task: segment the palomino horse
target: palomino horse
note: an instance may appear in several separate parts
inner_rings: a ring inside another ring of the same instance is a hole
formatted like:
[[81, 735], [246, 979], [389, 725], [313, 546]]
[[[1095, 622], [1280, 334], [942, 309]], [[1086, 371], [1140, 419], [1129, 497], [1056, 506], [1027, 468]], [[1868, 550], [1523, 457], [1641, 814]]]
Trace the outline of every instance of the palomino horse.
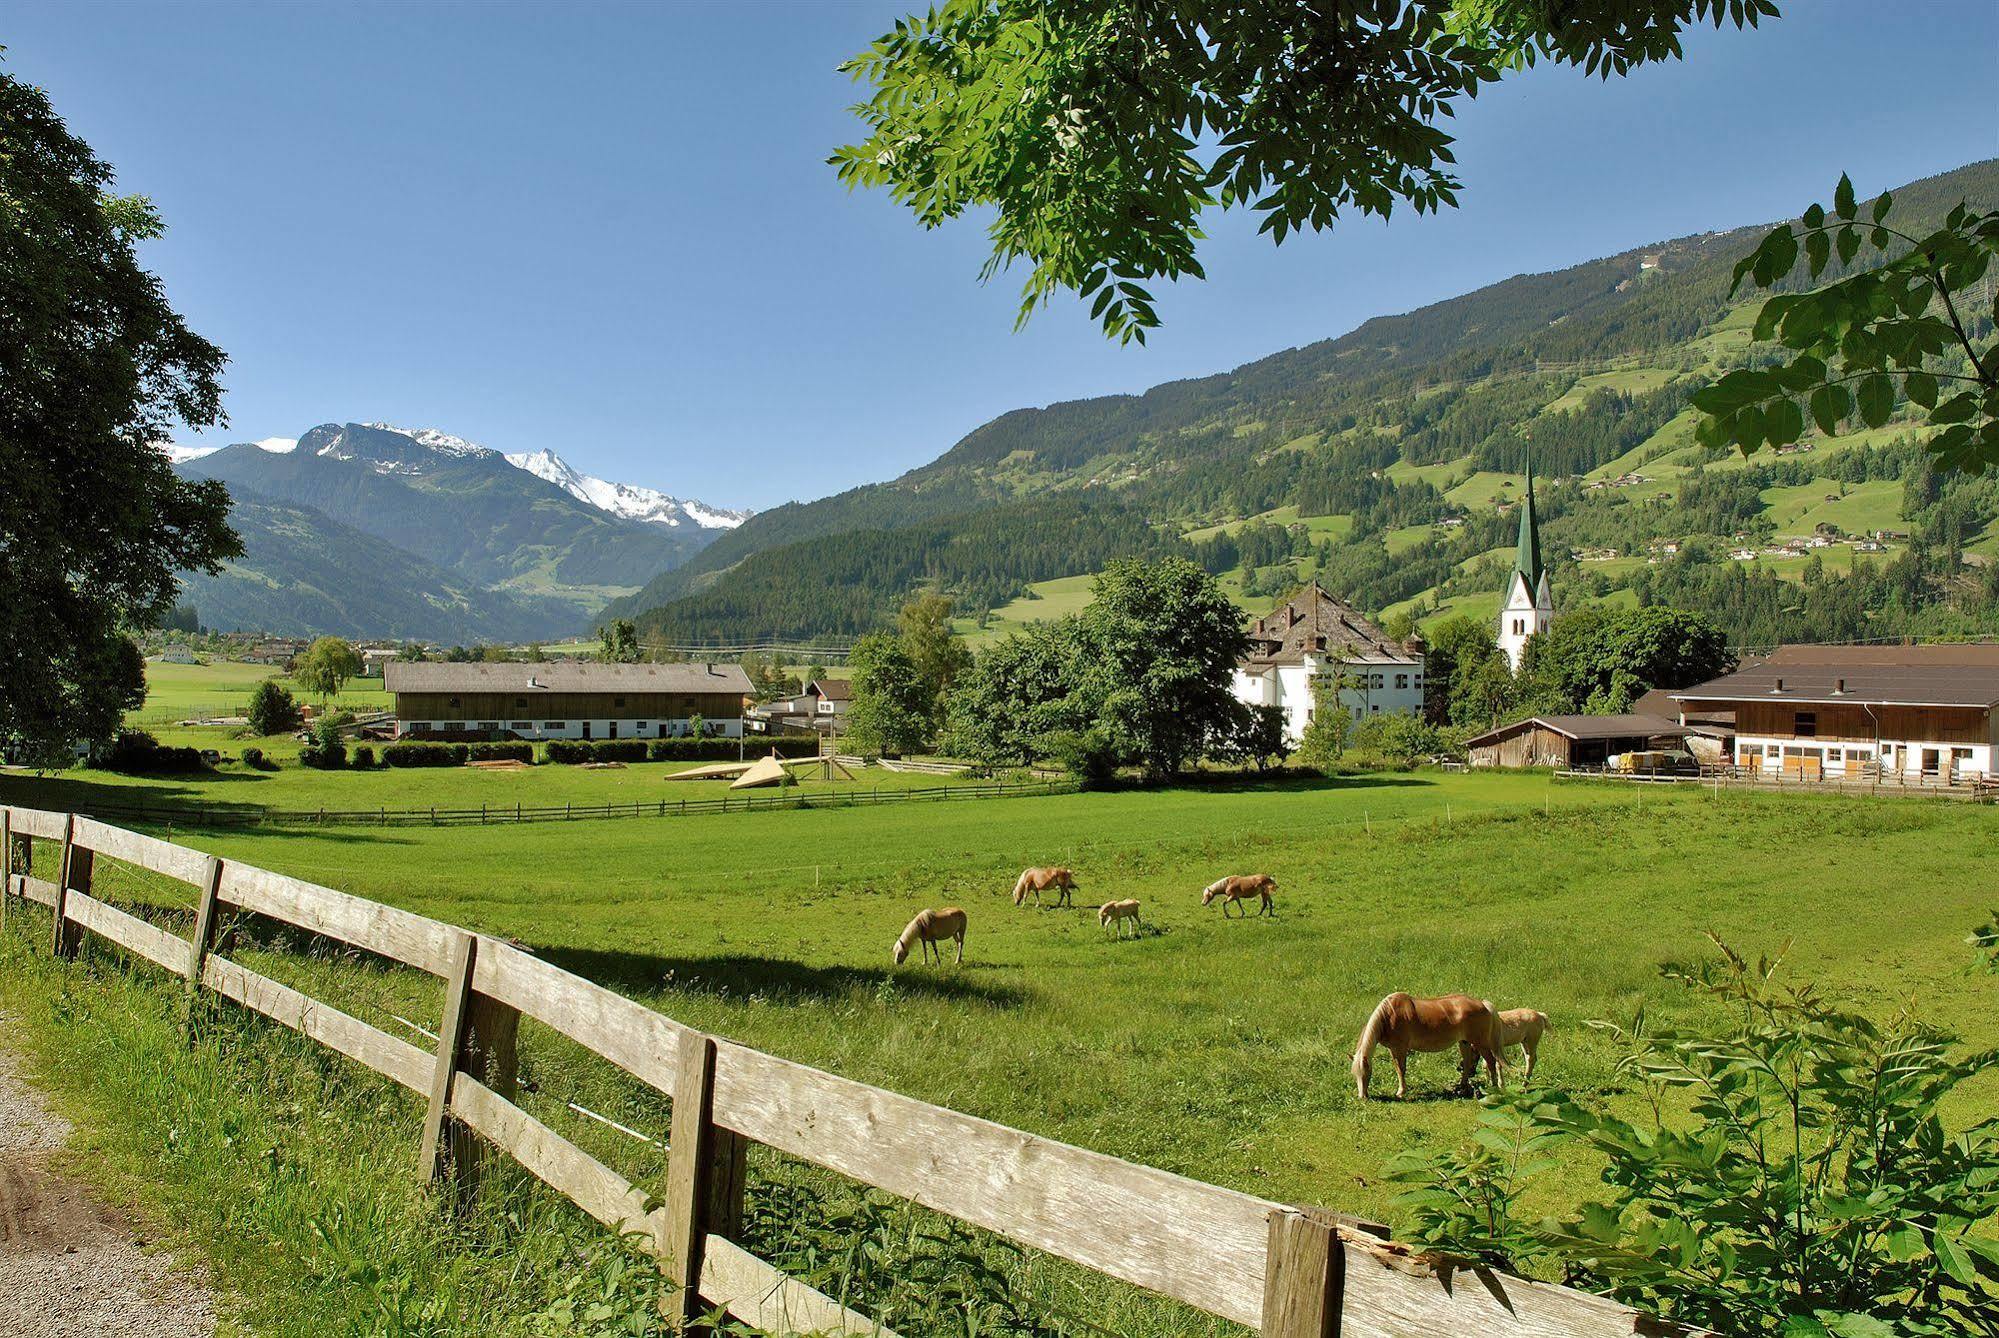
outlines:
[[956, 944], [956, 962], [961, 964], [968, 919], [966, 911], [955, 907], [922, 910], [911, 920], [894, 945], [892, 952], [893, 961], [898, 965], [904, 962], [912, 943], [921, 943], [921, 960], [927, 962], [931, 951], [935, 952], [940, 966], [942, 961], [941, 940], [954, 939]]
[[1072, 906], [1071, 895], [1075, 889], [1074, 873], [1066, 867], [1037, 867], [1024, 870], [1013, 888], [1013, 901], [1016, 906], [1022, 905], [1029, 893], [1033, 894], [1036, 906], [1041, 906], [1041, 892], [1054, 888], [1058, 893], [1055, 905], [1060, 906]]
[[[1523, 1078], [1531, 1078], [1537, 1061], [1538, 1046], [1546, 1029], [1548, 1020], [1545, 1013], [1529, 1008], [1519, 1008], [1497, 1012], [1497, 1046], [1504, 1064], [1506, 1051], [1517, 1044], [1523, 1049], [1526, 1060], [1523, 1071]], [[1466, 1047], [1461, 1044], [1461, 1053]], [[1492, 1001], [1486, 1001], [1489, 1008]]]
[[1124, 921], [1129, 920], [1132, 924], [1134, 932], [1139, 932], [1140, 920], [1139, 915], [1140, 903], [1136, 898], [1106, 902], [1099, 910], [1100, 927], [1108, 929], [1115, 926], [1119, 938], [1124, 937]]
[[1492, 1084], [1499, 1086], [1498, 1016], [1489, 1002], [1461, 994], [1421, 1000], [1399, 991], [1385, 996], [1370, 1015], [1354, 1052], [1352, 1068], [1360, 1101], [1367, 1101], [1372, 1054], [1377, 1045], [1388, 1047], [1396, 1070], [1398, 1100], [1406, 1095], [1406, 1057], [1411, 1051], [1436, 1052], [1461, 1047], [1460, 1089], [1468, 1090], [1479, 1059], [1485, 1060]]
[[1249, 913], [1243, 903], [1252, 898], [1260, 898], [1261, 904], [1258, 914], [1273, 913], [1272, 893], [1278, 888], [1273, 876], [1265, 874], [1227, 876], [1209, 885], [1202, 894], [1202, 906], [1208, 906], [1218, 898], [1222, 900], [1224, 918], [1228, 916], [1229, 905], [1237, 905], [1245, 918]]

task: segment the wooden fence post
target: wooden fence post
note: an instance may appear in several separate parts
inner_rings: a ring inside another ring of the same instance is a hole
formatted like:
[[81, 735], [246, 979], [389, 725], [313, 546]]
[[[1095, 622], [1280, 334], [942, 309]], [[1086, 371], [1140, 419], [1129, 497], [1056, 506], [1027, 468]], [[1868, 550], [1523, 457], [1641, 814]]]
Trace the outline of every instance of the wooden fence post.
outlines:
[[14, 860], [15, 844], [11, 826], [11, 809], [0, 805], [0, 935], [5, 933], [7, 913], [7, 903], [14, 891]]
[[[202, 877], [200, 898], [190, 944], [189, 960], [186, 972], [186, 989], [191, 1000], [199, 994], [204, 964], [215, 940], [219, 887], [222, 871], [222, 860], [212, 855], [207, 858]], [[191, 1033], [194, 1014], [190, 1009], [187, 1022]]]
[[704, 1313], [698, 1290], [706, 1236], [712, 1232], [725, 1238], [740, 1232], [747, 1141], [713, 1124], [712, 1111], [716, 1043], [713, 1038], [692, 1030], [682, 1035], [674, 1093], [665, 1199], [664, 1270], [679, 1290], [668, 1302], [673, 1317], [684, 1323], [698, 1319]]
[[1335, 1338], [1339, 1334], [1344, 1282], [1344, 1248], [1331, 1221], [1292, 1209], [1279, 1209], [1270, 1214], [1263, 1312], [1260, 1332], [1263, 1338]]
[[463, 1052], [477, 946], [476, 935], [461, 934], [455, 946], [444, 990], [442, 1019], [438, 1031], [436, 1062], [424, 1127], [419, 1163], [420, 1169], [432, 1182], [444, 1177], [449, 1169], [449, 1144], [444, 1137], [452, 1077], [457, 1072]]
[[92, 882], [94, 853], [90, 848], [77, 845], [75, 839], [75, 814], [69, 814], [65, 820], [62, 854], [53, 907], [52, 951], [56, 957], [74, 958], [82, 941], [82, 929], [68, 920], [66, 913], [67, 893], [72, 890], [88, 893]]

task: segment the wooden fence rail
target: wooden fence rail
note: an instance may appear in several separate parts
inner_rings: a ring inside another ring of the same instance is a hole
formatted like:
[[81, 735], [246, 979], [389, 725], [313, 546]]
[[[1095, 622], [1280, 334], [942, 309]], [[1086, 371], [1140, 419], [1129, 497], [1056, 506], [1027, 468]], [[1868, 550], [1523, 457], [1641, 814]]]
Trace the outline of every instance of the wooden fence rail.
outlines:
[[1066, 793], [1075, 788], [1068, 780], [1040, 780], [1029, 782], [981, 782], [956, 785], [802, 793], [748, 793], [707, 798], [669, 798], [584, 804], [494, 804], [458, 808], [294, 809], [198, 807], [90, 802], [88, 812], [95, 817], [154, 825], [192, 828], [337, 826], [434, 827], [617, 818], [658, 817], [907, 803], [925, 803]]
[[[0, 896], [50, 907], [54, 950], [73, 953], [87, 932], [324, 1045], [398, 1083], [428, 1103], [418, 1170], [462, 1194], [474, 1185], [481, 1158], [496, 1148], [604, 1225], [639, 1234], [676, 1282], [688, 1317], [716, 1305], [769, 1334], [891, 1334], [876, 1322], [778, 1270], [740, 1245], [746, 1148], [752, 1141], [1274, 1338], [1461, 1338], [1577, 1338], [1694, 1334], [1599, 1297], [1413, 1251], [1353, 1218], [1276, 1203], [995, 1124], [708, 1036], [502, 941], [392, 907], [76, 815], [0, 806]], [[516, 1104], [514, 1038], [520, 1017], [539, 1020], [673, 1100], [666, 1183], [652, 1196]], [[429, 1052], [235, 962], [212, 939], [220, 907], [262, 915], [415, 968], [440, 980], [437, 1050]], [[183, 881], [199, 893], [195, 932], [186, 940], [91, 894], [98, 856]], [[33, 842], [61, 843], [57, 882], [30, 875]]]

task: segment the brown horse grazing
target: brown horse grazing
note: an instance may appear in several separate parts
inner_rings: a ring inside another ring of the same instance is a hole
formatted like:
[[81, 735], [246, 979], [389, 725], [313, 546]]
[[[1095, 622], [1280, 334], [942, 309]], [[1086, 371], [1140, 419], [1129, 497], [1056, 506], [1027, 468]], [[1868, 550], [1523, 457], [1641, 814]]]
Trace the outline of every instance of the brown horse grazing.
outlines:
[[[1538, 1046], [1547, 1027], [1548, 1019], [1545, 1013], [1529, 1008], [1519, 1008], [1497, 1012], [1497, 1047], [1505, 1064], [1505, 1052], [1517, 1043], [1523, 1049], [1526, 1061], [1522, 1077], [1531, 1079], [1537, 1060]], [[1486, 1001], [1489, 1008], [1492, 1002]]]
[[1076, 887], [1072, 870], [1065, 867], [1037, 867], [1024, 870], [1013, 888], [1013, 901], [1016, 906], [1022, 905], [1029, 893], [1033, 894], [1036, 906], [1041, 906], [1041, 893], [1052, 888], [1058, 893], [1055, 903], [1058, 907], [1074, 905], [1070, 897]]
[[1267, 874], [1225, 876], [1208, 886], [1202, 894], [1202, 906], [1208, 906], [1218, 898], [1222, 900], [1224, 918], [1228, 917], [1228, 909], [1231, 904], [1237, 905], [1245, 918], [1249, 913], [1243, 903], [1252, 898], [1260, 898], [1261, 904], [1259, 914], [1274, 913], [1272, 895], [1277, 888], [1276, 879]]
[[1100, 927], [1108, 929], [1115, 925], [1119, 939], [1124, 937], [1124, 921], [1130, 920], [1135, 932], [1139, 932], [1140, 920], [1139, 915], [1140, 903], [1136, 898], [1106, 902], [1099, 910]]
[[968, 920], [966, 911], [955, 907], [922, 910], [909, 922], [892, 949], [893, 962], [899, 965], [905, 961], [912, 943], [921, 943], [921, 960], [927, 962], [931, 952], [935, 951], [940, 966], [942, 961], [941, 940], [954, 939], [956, 943], [956, 962], [961, 964]]
[[1373, 1049], [1378, 1045], [1388, 1047], [1398, 1076], [1397, 1099], [1406, 1097], [1406, 1057], [1411, 1051], [1436, 1052], [1461, 1047], [1460, 1089], [1468, 1092], [1479, 1058], [1485, 1060], [1492, 1085], [1500, 1086], [1500, 1057], [1497, 1013], [1489, 1002], [1461, 994], [1421, 1000], [1399, 991], [1385, 996], [1370, 1015], [1354, 1052], [1352, 1068], [1360, 1101], [1366, 1102]]

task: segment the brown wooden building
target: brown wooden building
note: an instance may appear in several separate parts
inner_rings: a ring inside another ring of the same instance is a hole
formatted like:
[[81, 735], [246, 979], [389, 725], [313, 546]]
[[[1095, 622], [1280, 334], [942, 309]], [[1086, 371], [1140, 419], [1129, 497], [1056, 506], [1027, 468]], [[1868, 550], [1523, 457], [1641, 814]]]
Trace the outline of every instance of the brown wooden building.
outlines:
[[1733, 761], [1739, 766], [1767, 774], [1806, 779], [1897, 776], [1909, 779], [1966, 779], [1993, 775], [1999, 719], [1999, 644], [1953, 644], [1922, 646], [1784, 646], [1760, 663], [1700, 686], [1672, 693], [1684, 718], [1719, 708], [1733, 711], [1736, 735]]
[[1528, 717], [1466, 740], [1469, 763], [1475, 767], [1509, 767], [1604, 768], [1613, 756], [1676, 746], [1688, 733], [1684, 727], [1657, 717], [1641, 715], [1557, 715]]
[[489, 737], [501, 735], [530, 739], [604, 739], [669, 737], [687, 732], [692, 719], [699, 716], [708, 732], [738, 737], [752, 685], [741, 666], [709, 664], [603, 664], [552, 662], [538, 663], [390, 663], [384, 667], [385, 689], [394, 695], [398, 737]]

